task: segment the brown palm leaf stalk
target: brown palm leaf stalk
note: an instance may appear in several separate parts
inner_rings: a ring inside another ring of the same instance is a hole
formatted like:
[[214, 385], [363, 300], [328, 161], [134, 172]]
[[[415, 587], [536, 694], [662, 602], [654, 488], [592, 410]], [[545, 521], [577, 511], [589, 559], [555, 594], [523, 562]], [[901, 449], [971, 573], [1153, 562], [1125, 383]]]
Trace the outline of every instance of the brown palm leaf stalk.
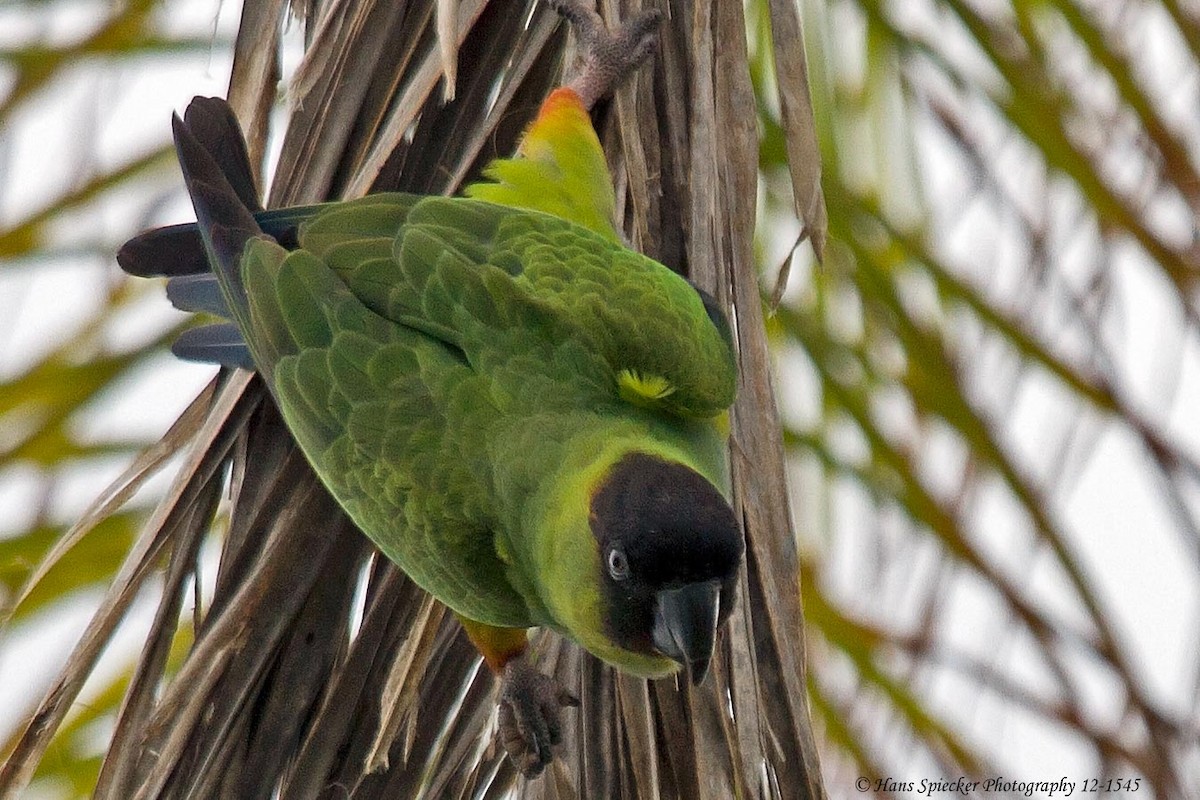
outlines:
[[[731, 458], [735, 499], [745, 527], [747, 554], [738, 607], [718, 646], [711, 677], [700, 686], [625, 678], [551, 633], [534, 638], [536, 657], [583, 699], [581, 709], [568, 713], [562, 757], [540, 780], [523, 781], [495, 744], [494, 681], [450, 614], [376, 553], [320, 485], [255, 377], [223, 371], [155, 450], [139, 460], [82, 521], [61, 551], [120, 503], [173, 453], [182, 453], [182, 466], [61, 673], [0, 771], [0, 797], [19, 797], [114, 631], [140, 592], [161, 592], [158, 609], [115, 726], [94, 796], [101, 798], [520, 797], [644, 798], [824, 797], [807, 705], [798, 568], [752, 248], [758, 151], [743, 9], [737, 2], [665, 0], [658, 53], [597, 117], [617, 183], [620, 211], [632, 245], [695, 279], [732, 308], [741, 359], [741, 388], [732, 416]], [[353, 197], [376, 189], [451, 194], [495, 155], [508, 153], [570, 56], [566, 26], [545, 4], [519, 0], [334, 0], [305, 9], [308, 50], [288, 89], [290, 114], [268, 206]], [[770, 3], [778, 81], [798, 204], [819, 249], [824, 213], [796, 6], [785, 0]], [[246, 0], [228, 96], [261, 163], [276, 89], [283, 0]], [[213, 539], [221, 548], [212, 601], [192, 614], [182, 613], [200, 581], [200, 546]], [[611, 24], [636, 12], [641, 4], [603, 0], [600, 11]], [[195, 637], [179, 667], [168, 667], [172, 646], [189, 633]]]

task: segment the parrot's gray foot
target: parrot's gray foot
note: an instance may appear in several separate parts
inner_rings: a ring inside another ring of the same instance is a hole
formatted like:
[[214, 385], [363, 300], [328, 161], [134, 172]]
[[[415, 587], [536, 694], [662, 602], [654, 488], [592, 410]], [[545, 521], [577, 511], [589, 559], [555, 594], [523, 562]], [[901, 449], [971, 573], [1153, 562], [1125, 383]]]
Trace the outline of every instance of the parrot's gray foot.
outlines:
[[561, 708], [565, 706], [578, 706], [581, 702], [554, 679], [537, 671], [522, 654], [509, 660], [503, 669], [499, 709], [499, 731], [502, 744], [518, 770], [527, 778], [536, 778], [553, 759], [553, 748], [562, 742]]
[[571, 23], [576, 33], [583, 61], [579, 74], [566, 85], [579, 95], [585, 107], [591, 109], [598, 100], [612, 92], [619, 83], [653, 51], [657, 28], [663, 15], [656, 9], [643, 11], [625, 22], [615, 31], [610, 31], [596, 11], [584, 0], [547, 0], [551, 6]]

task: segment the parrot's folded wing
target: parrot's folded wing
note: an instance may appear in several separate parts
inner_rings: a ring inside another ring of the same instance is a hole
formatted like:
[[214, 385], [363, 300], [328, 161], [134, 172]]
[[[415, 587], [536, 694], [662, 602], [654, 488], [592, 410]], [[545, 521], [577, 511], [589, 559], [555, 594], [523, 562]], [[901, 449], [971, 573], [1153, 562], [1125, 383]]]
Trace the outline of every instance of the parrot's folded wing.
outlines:
[[242, 263], [252, 326], [247, 332], [256, 361], [272, 375], [271, 386], [285, 419], [321, 477], [353, 519], [407, 574], [458, 612], [489, 624], [517, 627], [532, 624], [525, 601], [507, 580], [508, 567], [497, 556], [492, 530], [481, 520], [477, 465], [463, 454], [474, 452], [466, 441], [487, 427], [473, 416], [489, 414], [486, 385], [450, 346], [406, 326], [395, 324], [367, 309], [325, 262], [305, 249], [288, 253], [271, 241], [251, 240]]
[[[508, 567], [497, 555], [492, 531], [480, 509], [478, 465], [462, 454], [471, 452], [465, 441], [487, 427], [474, 416], [489, 414], [486, 385], [452, 345], [379, 315], [365, 305], [323, 258], [305, 248], [290, 251], [265, 234], [185, 121], [176, 121], [176, 137], [180, 160], [224, 303], [272, 392], [289, 427], [323, 481], [362, 530], [415, 581], [462, 614], [490, 625], [523, 627], [533, 623], [526, 601], [507, 580]], [[204, 351], [225, 362], [241, 356], [230, 326], [212, 326], [185, 337], [180, 345], [194, 354]], [[213, 307], [206, 289], [191, 288], [180, 292], [189, 303]], [[346, 229], [355, 237], [372, 230], [368, 211]], [[403, 201], [383, 202], [403, 217]]]

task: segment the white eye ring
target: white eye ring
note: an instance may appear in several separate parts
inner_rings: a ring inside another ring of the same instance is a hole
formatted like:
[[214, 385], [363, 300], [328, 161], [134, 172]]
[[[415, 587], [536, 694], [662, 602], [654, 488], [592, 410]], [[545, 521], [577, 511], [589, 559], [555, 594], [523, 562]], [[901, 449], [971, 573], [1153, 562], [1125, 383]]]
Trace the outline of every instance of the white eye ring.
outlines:
[[612, 548], [608, 554], [608, 568], [610, 576], [617, 581], [624, 581], [630, 577], [630, 569], [628, 560], [623, 551], [618, 548]]

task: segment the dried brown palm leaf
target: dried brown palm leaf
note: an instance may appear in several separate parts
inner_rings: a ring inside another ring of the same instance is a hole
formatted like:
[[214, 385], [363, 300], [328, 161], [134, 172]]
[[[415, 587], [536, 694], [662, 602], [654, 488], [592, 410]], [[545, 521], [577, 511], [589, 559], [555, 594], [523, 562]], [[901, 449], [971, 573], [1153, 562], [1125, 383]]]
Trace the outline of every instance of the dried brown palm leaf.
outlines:
[[[742, 364], [740, 397], [731, 418], [734, 489], [748, 544], [739, 605], [715, 656], [712, 678], [699, 687], [624, 678], [560, 638], [543, 632], [532, 643], [539, 662], [583, 699], [578, 713], [569, 714], [562, 759], [539, 781], [521, 780], [494, 741], [494, 680], [451, 616], [370, 548], [313, 476], [256, 379], [226, 381], [188, 462], [94, 626], [109, 631], [158, 554], [167, 556], [161, 603], [101, 775], [96, 797], [628, 797], [633, 798], [824, 797], [807, 703], [797, 562], [752, 249], [757, 161], [755, 110], [739, 3], [660, 2], [665, 18], [658, 57], [600, 113], [602, 137], [617, 175], [627, 232], [639, 247], [692, 277], [732, 307]], [[290, 94], [294, 104], [270, 200], [277, 205], [393, 188], [452, 193], [494, 153], [508, 151], [558, 73], [565, 42], [549, 9], [523, 0], [465, 0], [455, 3], [343, 0], [310, 13], [310, 49]], [[256, 156], [261, 153], [281, 10], [278, 0], [248, 0], [230, 90]], [[231, 501], [213, 599], [199, 620], [192, 650], [177, 673], [165, 674], [164, 648], [175, 635], [187, 575], [196, 570], [200, 533], [211, 525], [226, 463]], [[24, 785], [60, 712], [40, 714], [0, 779], [0, 789], [13, 797]], [[94, 659], [75, 657], [50, 703], [58, 710], [70, 700]], [[458, 50], [455, 100], [447, 105], [437, 87], [448, 52]], [[610, 21], [628, 16], [641, 4], [606, 0], [600, 10]], [[790, 102], [801, 102], [803, 72], [789, 77]], [[361, 589], [361, 625], [352, 624]]]

